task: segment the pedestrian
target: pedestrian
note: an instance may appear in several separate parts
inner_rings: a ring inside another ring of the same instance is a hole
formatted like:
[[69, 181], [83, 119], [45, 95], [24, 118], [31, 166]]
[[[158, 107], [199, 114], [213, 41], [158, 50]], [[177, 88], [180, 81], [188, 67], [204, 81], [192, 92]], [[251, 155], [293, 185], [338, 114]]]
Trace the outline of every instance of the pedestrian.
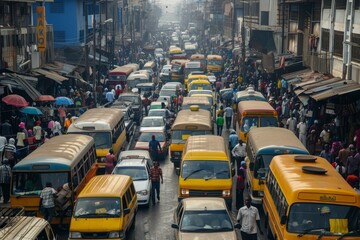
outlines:
[[61, 126], [63, 126], [65, 121], [66, 115], [66, 110], [64, 106], [62, 105], [57, 109], [58, 113], [58, 118], [59, 116]]
[[234, 129], [232, 129], [230, 130], [229, 141], [229, 151], [230, 151], [238, 144], [239, 140], [239, 139], [238, 135]]
[[228, 106], [224, 109], [225, 118], [226, 122], [226, 128], [229, 129], [232, 121], [233, 111], [232, 107], [230, 105], [226, 105]]
[[6, 144], [7, 144], [7, 140], [5, 136], [0, 136], [0, 162], [1, 164], [4, 149]]
[[354, 145], [352, 144], [350, 144], [347, 148], [346, 144], [343, 144], [341, 149], [339, 151], [338, 155], [339, 161], [344, 165], [342, 166], [347, 166], [347, 159], [350, 155], [350, 148], [354, 148]]
[[105, 97], [108, 103], [112, 103], [115, 99], [114, 92], [113, 94], [112, 90], [108, 90], [110, 91], [106, 92]]
[[218, 136], [222, 136], [222, 131], [224, 123], [224, 118], [222, 114], [218, 113], [218, 115], [216, 119], [217, 130], [217, 134]]
[[42, 140], [42, 127], [41, 127], [39, 122], [36, 123], [36, 126], [33, 127], [33, 134], [35, 138], [37, 144], [40, 145], [40, 144]]
[[8, 160], [10, 167], [13, 168], [17, 161], [16, 160], [16, 151], [15, 140], [14, 138], [10, 138], [9, 141], [10, 142], [6, 144], [4, 148], [2, 159], [5, 160], [5, 159]]
[[237, 175], [236, 188], [236, 209], [239, 210], [244, 204], [244, 198], [243, 196], [245, 187], [246, 171], [246, 165], [245, 161], [242, 161], [241, 163], [241, 167], [240, 167]]
[[113, 170], [117, 163], [117, 161], [113, 151], [113, 149], [110, 149], [106, 156], [105, 175], [106, 174], [110, 174], [114, 171]]
[[316, 146], [317, 139], [316, 132], [315, 130], [312, 130], [307, 137], [307, 146], [306, 146], [310, 154], [315, 154]]
[[360, 166], [360, 155], [356, 153], [355, 147], [351, 147], [350, 150], [350, 154], [348, 158], [347, 159], [347, 163], [346, 167], [347, 171], [347, 175], [351, 175], [353, 174], [357, 176], [359, 176]]
[[325, 143], [324, 148], [320, 153], [319, 156], [324, 158], [330, 163], [334, 162], [333, 161], [332, 155], [330, 151], [330, 147], [327, 143], [326, 145]]
[[62, 129], [61, 124], [59, 120], [60, 119], [56, 119], [54, 123], [54, 128], [53, 126], [52, 132], [53, 136], [57, 136], [62, 134], [62, 130], [61, 132]]
[[157, 161], [158, 159], [158, 153], [162, 151], [161, 145], [160, 144], [158, 140], [157, 142], [155, 135], [152, 135], [152, 140], [149, 141], [149, 149], [150, 155], [153, 161]]
[[259, 213], [257, 208], [253, 206], [251, 206], [251, 198], [247, 197], [245, 201], [245, 206], [239, 209], [237, 216], [237, 220], [240, 224], [240, 226], [241, 236], [243, 240], [257, 240], [257, 235], [258, 229], [261, 235], [263, 234], [263, 233], [260, 226], [260, 218]]
[[160, 180], [162, 185], [163, 183], [163, 179], [162, 170], [159, 166], [159, 164], [157, 161], [153, 161], [153, 165], [150, 170], [150, 178], [152, 185], [151, 192], [152, 204], [155, 205], [155, 192], [156, 190], [157, 200], [160, 201]]
[[4, 159], [1, 166], [0, 167], [0, 183], [3, 196], [3, 203], [5, 204], [9, 202], [10, 198], [10, 191], [11, 173], [11, 169], [9, 163], [10, 162], [6, 159]]
[[290, 113], [290, 118], [288, 118], [286, 124], [286, 128], [293, 132], [296, 136], [297, 125], [297, 121], [296, 118], [291, 114], [293, 113]]
[[320, 134], [319, 137], [321, 141], [321, 142], [323, 145], [331, 143], [330, 142], [330, 131], [327, 126], [324, 126], [323, 129]]
[[72, 193], [71, 188], [70, 188], [68, 183], [65, 183], [57, 193], [56, 196], [55, 200], [55, 204], [60, 210], [60, 214], [59, 212], [60, 218], [59, 228], [62, 230], [66, 230], [65, 229], [63, 225], [63, 219], [65, 215], [68, 210], [72, 206], [71, 201]]
[[232, 155], [236, 161], [236, 172], [238, 173], [241, 166], [241, 162], [244, 161], [246, 154], [246, 143], [245, 145], [241, 139], [237, 142], [239, 143], [231, 150]]
[[19, 131], [17, 132], [16, 141], [16, 147], [17, 147], [19, 151], [20, 159], [21, 159], [26, 156], [27, 152], [26, 143], [26, 139], [28, 138], [28, 134], [27, 131], [25, 131], [24, 132], [25, 127], [25, 123], [24, 122], [20, 122], [19, 127]]
[[150, 101], [147, 95], [145, 96], [144, 97], [143, 101], [143, 105], [145, 112], [145, 116], [149, 115], [148, 114], [148, 108], [150, 104]]
[[68, 112], [64, 125], [64, 132], [66, 133], [68, 129], [72, 123], [73, 122], [72, 115], [69, 113]]
[[7, 119], [1, 126], [1, 135], [6, 137], [7, 135], [8, 137], [11, 136], [13, 134], [13, 130], [12, 125], [11, 125], [9, 120]]
[[52, 219], [55, 215], [55, 198], [57, 193], [55, 189], [53, 188], [52, 187], [52, 183], [50, 182], [46, 182], [46, 187], [41, 191], [40, 196], [40, 205], [39, 207], [41, 211], [44, 216], [44, 219], [50, 223], [51, 223]]
[[304, 120], [303, 117], [297, 125], [298, 137], [300, 141], [301, 141], [304, 146], [306, 146], [306, 140], [307, 136], [306, 138], [307, 132], [307, 125]]
[[115, 96], [116, 99], [118, 99], [118, 98], [121, 93], [121, 85], [116, 85]]

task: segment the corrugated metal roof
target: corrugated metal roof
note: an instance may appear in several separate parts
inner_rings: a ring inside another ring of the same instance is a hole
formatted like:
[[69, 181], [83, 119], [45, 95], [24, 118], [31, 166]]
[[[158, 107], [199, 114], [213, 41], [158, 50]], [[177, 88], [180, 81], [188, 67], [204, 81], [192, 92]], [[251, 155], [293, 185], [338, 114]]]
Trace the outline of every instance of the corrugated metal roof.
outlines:
[[304, 77], [313, 73], [314, 72], [310, 69], [305, 69], [303, 70], [294, 72], [285, 74], [282, 75], [281, 78], [287, 80], [287, 81], [295, 78], [300, 78]]
[[356, 91], [360, 91], [360, 85], [355, 82], [351, 81], [346, 81], [346, 84], [342, 84], [338, 86], [335, 86], [330, 89], [319, 93], [313, 94], [310, 95], [310, 97], [317, 101], [323, 100], [331, 97], [343, 95], [348, 93]]
[[45, 75], [44, 76], [57, 82], [60, 84], [62, 84], [62, 81], [68, 80], [68, 78], [62, 76], [54, 72], [43, 69], [33, 69], [32, 71], [41, 75]]

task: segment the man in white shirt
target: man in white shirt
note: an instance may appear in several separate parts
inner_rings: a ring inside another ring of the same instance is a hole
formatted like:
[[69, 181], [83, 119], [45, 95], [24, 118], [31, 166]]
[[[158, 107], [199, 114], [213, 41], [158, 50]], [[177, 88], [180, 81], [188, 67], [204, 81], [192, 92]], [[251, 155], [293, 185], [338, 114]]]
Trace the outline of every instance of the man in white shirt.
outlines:
[[115, 95], [114, 94], [111, 90], [107, 92], [105, 96], [105, 97], [109, 103], [112, 103], [115, 99]]
[[231, 151], [233, 157], [236, 161], [236, 171], [238, 174], [239, 168], [241, 167], [240, 163], [245, 160], [244, 159], [246, 155], [246, 150], [245, 152], [246, 147], [246, 143], [245, 145], [241, 139], [240, 139], [238, 144], [236, 145], [235, 146]]
[[54, 122], [54, 126], [52, 130], [53, 136], [61, 135], [61, 128], [62, 130], [60, 122], [57, 120]]
[[259, 230], [260, 234], [262, 235], [263, 233], [260, 226], [260, 218], [259, 213], [257, 208], [253, 206], [251, 206], [251, 198], [247, 197], [245, 201], [245, 206], [239, 209], [237, 216], [237, 220], [240, 224], [241, 226], [240, 230], [241, 232], [241, 236], [243, 240], [257, 240], [257, 231]]
[[295, 117], [291, 114], [290, 118], [287, 120], [286, 124], [286, 128], [287, 128], [293, 132], [295, 135], [296, 133], [297, 121]]
[[[0, 136], [0, 162], [2, 159], [2, 157], [5, 145], [7, 144], [7, 140], [6, 137], [2, 136]], [[0, 164], [1, 166], [1, 161]]]
[[231, 124], [233, 114], [233, 110], [229, 104], [224, 110], [225, 121], [226, 123], [226, 128], [229, 129]]
[[298, 130], [299, 136], [298, 136], [300, 141], [301, 141], [304, 146], [306, 146], [306, 139], [307, 129], [307, 125], [302, 118], [301, 121], [297, 124], [297, 128]]

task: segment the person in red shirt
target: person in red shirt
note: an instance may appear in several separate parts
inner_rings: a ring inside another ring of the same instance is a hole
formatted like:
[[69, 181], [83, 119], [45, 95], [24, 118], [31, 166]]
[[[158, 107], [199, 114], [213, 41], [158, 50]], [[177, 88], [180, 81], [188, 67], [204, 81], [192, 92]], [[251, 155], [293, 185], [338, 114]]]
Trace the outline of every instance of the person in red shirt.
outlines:
[[118, 85], [115, 91], [115, 98], [118, 99], [118, 98], [121, 93], [120, 85], [119, 87]]
[[153, 166], [150, 170], [150, 178], [152, 185], [151, 192], [152, 204], [155, 205], [155, 190], [156, 192], [156, 193], [158, 201], [160, 201], [160, 181], [161, 179], [161, 184], [163, 184], [163, 179], [162, 170], [159, 166], [159, 163], [156, 161], [153, 162]]
[[107, 153], [106, 157], [105, 174], [111, 174], [117, 162], [117, 161], [112, 149], [110, 149], [108, 155]]

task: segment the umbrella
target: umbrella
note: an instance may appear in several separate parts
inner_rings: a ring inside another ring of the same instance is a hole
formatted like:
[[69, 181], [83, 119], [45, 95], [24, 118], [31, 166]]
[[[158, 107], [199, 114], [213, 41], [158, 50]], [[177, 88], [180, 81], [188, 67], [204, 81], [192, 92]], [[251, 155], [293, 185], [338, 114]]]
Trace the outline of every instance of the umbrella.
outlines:
[[57, 97], [55, 100], [55, 104], [58, 105], [70, 105], [74, 104], [72, 100], [70, 98], [64, 97]]
[[36, 115], [42, 115], [43, 113], [38, 108], [34, 107], [25, 107], [21, 109], [20, 112], [27, 114]]
[[15, 94], [11, 94], [2, 98], [2, 102], [3, 102], [8, 105], [19, 107], [24, 107], [29, 105], [29, 104], [22, 96]]
[[39, 96], [34, 100], [40, 102], [55, 101], [55, 98], [53, 96], [49, 95], [43, 95]]

